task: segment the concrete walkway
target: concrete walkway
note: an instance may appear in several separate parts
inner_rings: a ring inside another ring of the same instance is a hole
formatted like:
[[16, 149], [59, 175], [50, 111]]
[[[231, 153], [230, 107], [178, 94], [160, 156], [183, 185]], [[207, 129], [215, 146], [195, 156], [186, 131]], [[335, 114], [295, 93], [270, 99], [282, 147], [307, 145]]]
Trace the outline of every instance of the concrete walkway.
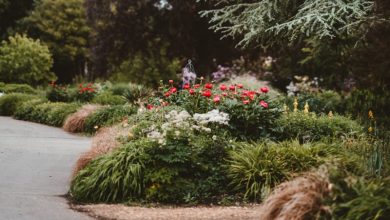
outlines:
[[60, 129], [33, 123], [15, 120], [7, 117], [0, 117], [0, 220], [17, 220], [21, 219], [36, 220], [89, 220], [91, 218], [83, 214], [70, 210], [66, 199], [60, 197], [68, 192], [69, 187], [69, 183], [72, 167], [80, 154], [82, 152], [89, 148], [90, 144], [89, 138], [75, 136], [67, 133]]

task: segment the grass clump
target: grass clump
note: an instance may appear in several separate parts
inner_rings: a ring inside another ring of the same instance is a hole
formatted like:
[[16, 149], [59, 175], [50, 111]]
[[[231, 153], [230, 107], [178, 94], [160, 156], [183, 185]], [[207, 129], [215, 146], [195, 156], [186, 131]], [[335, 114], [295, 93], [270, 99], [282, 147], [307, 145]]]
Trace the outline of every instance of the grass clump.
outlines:
[[278, 140], [298, 139], [301, 141], [314, 141], [319, 140], [324, 137], [339, 137], [351, 134], [357, 134], [362, 133], [363, 127], [353, 120], [346, 117], [337, 115], [330, 117], [326, 115], [317, 115], [313, 113], [294, 112], [285, 114], [280, 118], [276, 120], [276, 124], [273, 136]]
[[12, 116], [23, 103], [34, 99], [39, 99], [40, 97], [33, 95], [29, 94], [17, 93], [10, 93], [12, 94], [7, 94], [0, 97], [0, 115], [7, 116]]
[[98, 128], [99, 128], [115, 124], [136, 113], [137, 112], [137, 108], [133, 106], [127, 105], [118, 105], [114, 106], [104, 107], [95, 112], [86, 119], [84, 124], [85, 132], [92, 133], [96, 132]]
[[100, 108], [100, 106], [96, 105], [88, 105], [90, 104], [82, 106], [77, 112], [76, 112], [69, 116], [66, 120], [63, 127], [64, 130], [70, 132], [75, 133], [84, 131], [84, 127], [85, 121], [88, 117]]

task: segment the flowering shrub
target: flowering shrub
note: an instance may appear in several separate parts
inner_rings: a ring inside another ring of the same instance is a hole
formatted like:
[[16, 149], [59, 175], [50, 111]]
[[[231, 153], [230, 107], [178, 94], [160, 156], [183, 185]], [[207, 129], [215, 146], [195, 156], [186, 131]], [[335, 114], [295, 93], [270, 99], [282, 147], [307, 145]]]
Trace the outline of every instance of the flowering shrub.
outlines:
[[56, 102], [65, 102], [69, 101], [69, 96], [67, 87], [65, 86], [58, 85], [55, 81], [53, 81], [49, 84], [50, 88], [48, 92], [47, 92], [46, 96], [49, 101]]
[[90, 83], [86, 84], [79, 84], [79, 89], [77, 95], [76, 93], [76, 98], [78, 101], [87, 102], [91, 101], [95, 96], [97, 93], [96, 89], [93, 84], [94, 83]]
[[246, 90], [243, 85], [239, 84], [235, 85], [226, 85], [222, 84], [218, 87], [211, 83], [202, 83], [191, 85], [186, 83], [183, 87], [183, 90], [178, 90], [174, 85], [172, 80], [169, 86], [161, 84], [158, 96], [150, 99], [148, 106], [149, 109], [170, 105], [176, 105], [184, 107], [190, 114], [203, 113], [216, 109], [228, 114], [230, 118], [230, 129], [235, 136], [244, 139], [255, 139], [261, 137], [268, 137], [275, 121], [280, 116], [281, 111], [276, 102], [273, 102], [268, 96], [269, 89], [266, 87], [259, 88], [258, 90]]
[[[103, 201], [109, 202], [120, 201], [145, 201], [175, 203], [208, 203], [218, 201], [226, 194], [226, 185], [228, 184], [223, 165], [229, 148], [228, 139], [223, 129], [228, 121], [227, 115], [216, 110], [205, 114], [199, 114], [192, 116], [186, 111], [177, 107], [169, 107], [162, 109], [142, 112], [129, 118], [127, 125], [130, 133], [119, 138], [123, 146], [112, 154], [104, 156], [92, 162], [83, 170], [79, 174], [72, 183], [71, 192], [74, 197], [81, 201], [92, 201], [96, 202]], [[103, 174], [116, 172], [116, 178]], [[216, 116], [212, 121], [210, 116]], [[127, 181], [130, 177], [133, 181]]]

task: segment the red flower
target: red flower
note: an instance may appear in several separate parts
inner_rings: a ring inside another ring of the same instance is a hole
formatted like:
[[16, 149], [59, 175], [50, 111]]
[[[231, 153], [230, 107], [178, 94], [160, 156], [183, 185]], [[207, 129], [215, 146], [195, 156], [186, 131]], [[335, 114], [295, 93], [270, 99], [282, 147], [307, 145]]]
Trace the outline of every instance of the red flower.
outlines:
[[230, 85], [232, 86], [229, 86], [229, 90], [234, 91], [235, 90], [235, 86], [234, 85]]
[[227, 86], [223, 84], [221, 85], [220, 86], [220, 90], [225, 91], [227, 88]]
[[177, 89], [175, 87], [171, 87], [173, 88], [170, 88], [170, 92], [173, 93], [177, 92]]
[[225, 96], [225, 98], [228, 94], [225, 92], [221, 94], [223, 95], [221, 96]]
[[216, 95], [217, 96], [214, 96], [213, 100], [215, 103], [219, 103], [221, 99], [220, 100], [220, 96]]
[[269, 91], [268, 87], [263, 87], [259, 90], [261, 90], [261, 92], [266, 93], [270, 92]]
[[242, 91], [242, 96], [244, 97], [249, 95], [249, 91], [245, 90]]
[[189, 93], [190, 95], [194, 95], [195, 94], [195, 90], [191, 89], [190, 88]]
[[212, 95], [212, 94], [211, 90], [205, 90], [202, 94], [202, 96], [207, 97], [211, 97]]
[[168, 97], [172, 94], [170, 92], [166, 92], [164, 95], [166, 97]]
[[264, 101], [260, 101], [260, 103], [259, 103], [262, 107], [267, 108], [269, 107], [268, 103]]
[[184, 85], [183, 88], [183, 89], [187, 90], [190, 89], [190, 85], [188, 83]]
[[251, 102], [248, 100], [243, 100], [243, 104], [247, 105], [248, 104]]
[[172, 84], [175, 82], [173, 80], [169, 80], [169, 83]]
[[243, 88], [243, 85], [241, 84], [239, 84], [238, 83], [237, 88], [241, 88], [239, 89]]
[[148, 104], [147, 107], [148, 110], [150, 110], [154, 108], [154, 106], [150, 104]]
[[90, 83], [86, 86], [91, 87], [92, 85], [92, 83]]
[[200, 84], [195, 84], [197, 85], [194, 85], [195, 90], [196, 89], [200, 88]]
[[213, 84], [209, 83], [207, 83], [206, 85], [205, 83], [205, 88], [210, 89], [211, 89], [213, 88]]

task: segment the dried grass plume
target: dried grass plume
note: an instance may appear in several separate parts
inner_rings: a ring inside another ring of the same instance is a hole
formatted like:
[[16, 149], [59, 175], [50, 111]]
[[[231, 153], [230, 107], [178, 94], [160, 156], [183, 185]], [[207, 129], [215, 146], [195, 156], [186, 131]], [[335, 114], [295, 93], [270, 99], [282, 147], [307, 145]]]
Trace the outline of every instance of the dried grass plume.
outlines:
[[278, 186], [265, 201], [262, 205], [259, 211], [261, 220], [294, 220], [317, 219], [321, 216], [328, 215], [329, 213], [329, 208], [323, 205], [323, 199], [328, 196], [331, 190], [331, 185], [325, 168], [321, 168], [318, 172], [312, 173], [307, 173], [292, 180], [283, 183]]
[[84, 130], [84, 125], [87, 117], [94, 113], [95, 111], [101, 107], [102, 106], [97, 105], [93, 105], [87, 104], [89, 105], [85, 105], [80, 109], [76, 112], [68, 117], [65, 122], [63, 126], [63, 129], [68, 132], [74, 133], [81, 132]]

